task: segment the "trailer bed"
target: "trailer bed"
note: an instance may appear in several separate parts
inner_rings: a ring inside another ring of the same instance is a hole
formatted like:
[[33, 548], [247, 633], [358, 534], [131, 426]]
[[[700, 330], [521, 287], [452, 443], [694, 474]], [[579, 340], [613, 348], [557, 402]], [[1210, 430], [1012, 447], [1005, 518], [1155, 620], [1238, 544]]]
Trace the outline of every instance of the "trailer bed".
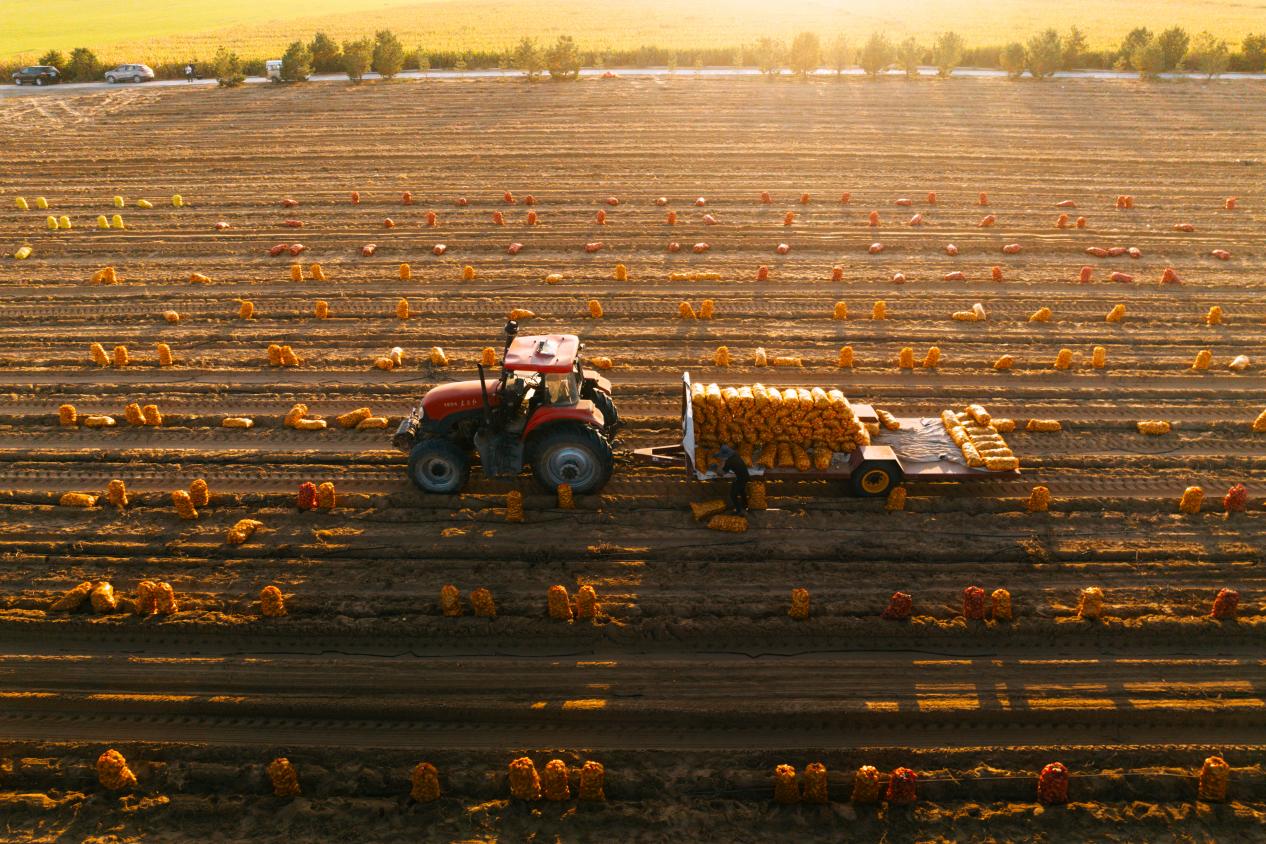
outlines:
[[[829, 467], [823, 469], [769, 468], [758, 465], [751, 466], [749, 472], [754, 477], [795, 480], [848, 480], [863, 460], [884, 456], [895, 456], [900, 463], [905, 480], [930, 482], [980, 480], [1019, 475], [1019, 469], [993, 470], [968, 466], [960, 450], [949, 437], [940, 418], [899, 417], [900, 428], [895, 430], [882, 429], [872, 437], [870, 446], [855, 452], [834, 452]], [[690, 375], [683, 374], [682, 423], [682, 442], [671, 445], [639, 449], [635, 452], [642, 460], [659, 465], [683, 465], [688, 475], [701, 480], [718, 479], [722, 474], [694, 465], [695, 445]], [[860, 423], [878, 424], [878, 417], [871, 405], [856, 403], [851, 405]]]

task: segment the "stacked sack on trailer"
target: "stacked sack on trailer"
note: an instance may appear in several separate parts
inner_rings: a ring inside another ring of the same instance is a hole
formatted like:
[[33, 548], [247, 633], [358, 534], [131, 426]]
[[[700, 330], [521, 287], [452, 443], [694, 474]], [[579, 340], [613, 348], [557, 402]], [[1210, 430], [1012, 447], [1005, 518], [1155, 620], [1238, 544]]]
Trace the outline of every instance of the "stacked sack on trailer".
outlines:
[[959, 447], [968, 466], [993, 470], [1013, 470], [1019, 468], [1019, 460], [1008, 446], [987, 410], [979, 404], [968, 405], [966, 412], [956, 413], [949, 409], [942, 411], [941, 418], [946, 430], [954, 444]]
[[696, 467], [703, 468], [714, 462], [712, 456], [722, 442], [735, 447], [748, 465], [760, 465], [767, 468], [828, 469], [835, 452], [851, 452], [870, 443], [870, 434], [858, 419], [846, 397], [837, 389], [767, 387], [761, 384], [721, 387], [716, 384], [691, 384], [696, 440]]

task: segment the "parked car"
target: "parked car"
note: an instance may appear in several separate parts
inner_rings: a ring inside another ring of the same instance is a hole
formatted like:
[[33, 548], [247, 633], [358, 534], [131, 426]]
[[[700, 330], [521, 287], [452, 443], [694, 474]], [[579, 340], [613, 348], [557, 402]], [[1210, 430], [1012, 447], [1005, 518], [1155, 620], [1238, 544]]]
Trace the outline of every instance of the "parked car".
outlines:
[[108, 83], [131, 82], [138, 82], [151, 81], [155, 79], [155, 72], [145, 64], [124, 64], [106, 72], [105, 79]]
[[30, 66], [19, 69], [12, 74], [12, 79], [15, 85], [30, 84], [41, 85], [57, 83], [61, 81], [61, 77], [57, 68], [52, 66]]

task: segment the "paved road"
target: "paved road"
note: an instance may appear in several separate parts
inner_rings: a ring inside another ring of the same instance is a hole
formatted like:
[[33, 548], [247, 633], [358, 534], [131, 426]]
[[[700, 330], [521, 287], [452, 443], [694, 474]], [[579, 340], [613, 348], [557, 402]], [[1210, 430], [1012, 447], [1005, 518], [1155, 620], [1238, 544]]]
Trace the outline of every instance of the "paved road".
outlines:
[[[649, 68], [622, 68], [618, 69], [586, 68], [581, 70], [581, 77], [598, 78], [609, 72], [619, 77], [684, 77], [705, 76], [709, 77], [758, 76], [760, 72], [754, 68], [711, 67], [698, 69], [653, 67]], [[89, 92], [142, 85], [111, 85], [103, 81], [88, 83], [68, 83], [44, 87], [0, 85], [0, 98], [24, 95], [45, 95]], [[522, 71], [501, 69], [475, 70], [433, 70], [423, 74], [418, 71], [403, 71], [396, 79], [475, 79], [522, 78]], [[1137, 80], [1139, 75], [1130, 71], [1058, 71], [1053, 78], [1064, 79]], [[952, 72], [955, 78], [1004, 78], [1005, 71], [983, 68], [959, 68]], [[198, 80], [192, 83], [182, 80], [161, 80], [145, 83], [143, 87], [179, 87], [214, 86], [215, 80]], [[1218, 76], [1219, 81], [1266, 80], [1266, 73], [1225, 73]], [[345, 74], [317, 74], [310, 78], [310, 82], [347, 82]], [[1160, 76], [1167, 80], [1182, 79], [1204, 81], [1203, 75], [1188, 73], [1167, 73]], [[247, 77], [246, 84], [263, 84], [270, 81], [263, 77]], [[924, 67], [919, 70], [921, 76], [936, 76], [936, 67]], [[859, 67], [844, 71], [845, 76], [863, 76], [863, 71]], [[834, 71], [824, 69], [816, 72], [817, 76], [833, 76]], [[886, 75], [901, 76], [905, 72], [891, 69]], [[377, 74], [371, 73], [365, 75], [366, 80], [381, 79]], [[790, 71], [783, 71], [783, 75], [791, 75]]]

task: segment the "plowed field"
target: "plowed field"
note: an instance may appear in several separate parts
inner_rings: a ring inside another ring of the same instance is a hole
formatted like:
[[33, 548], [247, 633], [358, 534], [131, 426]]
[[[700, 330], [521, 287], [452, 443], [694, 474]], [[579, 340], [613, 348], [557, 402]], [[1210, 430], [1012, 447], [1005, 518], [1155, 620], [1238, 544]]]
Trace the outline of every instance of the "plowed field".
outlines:
[[[1264, 138], [1251, 118], [1266, 106], [1258, 86], [973, 80], [876, 84], [609, 80], [561, 86], [478, 82], [147, 92], [0, 100], [0, 361], [7, 385], [0, 399], [0, 796], [10, 838], [155, 835], [199, 838], [685, 840], [796, 838], [1160, 840], [1264, 840], [1266, 434], [1251, 431], [1266, 402]], [[1006, 439], [1021, 459], [1021, 476], [964, 485], [912, 483], [903, 513], [824, 481], [774, 484], [746, 534], [716, 533], [693, 521], [688, 505], [725, 490], [634, 461], [632, 449], [674, 442], [683, 370], [703, 382], [827, 385], [902, 417], [933, 417], [976, 401], [1020, 424]], [[431, 385], [469, 378], [513, 307], [535, 312], [522, 329], [579, 333], [588, 356], [606, 356], [624, 426], [613, 481], [566, 512], [530, 480], [473, 479], [461, 496], [425, 497], [412, 488], [389, 434]], [[510, 802], [505, 766], [522, 754], [607, 765], [607, 805]], [[130, 597], [141, 580], [170, 582], [181, 606], [173, 616], [51, 612], [50, 603], [79, 582], [105, 580]], [[849, 803], [853, 774], [861, 764], [918, 771], [921, 801], [912, 808]], [[774, 765], [818, 762], [829, 768], [832, 804], [787, 809], [771, 802]], [[294, 430], [282, 422], [294, 402], [327, 419], [363, 405], [391, 419], [388, 430]], [[546, 589], [594, 587], [602, 617], [569, 624], [546, 617]], [[497, 618], [444, 617], [437, 598], [444, 584], [492, 590]], [[122, 798], [99, 787], [90, 765], [107, 746], [124, 752], [140, 783]], [[1216, 752], [1233, 766], [1228, 804], [1196, 803], [1195, 773]], [[1010, 590], [1014, 621], [964, 619], [962, 589]], [[1035, 773], [1052, 760], [1070, 766], [1072, 805], [1038, 806]], [[408, 770], [423, 759], [437, 764], [445, 796], [432, 805], [408, 801]], [[304, 798], [272, 798], [263, 766], [280, 754], [296, 763]], [[58, 506], [63, 492], [99, 493], [121, 478], [133, 498], [128, 508]], [[297, 486], [332, 480], [340, 496], [333, 512], [297, 512]], [[194, 522], [177, 516], [169, 495], [202, 477], [213, 495]], [[113, 429], [58, 425], [59, 405], [118, 418]], [[288, 596], [286, 618], [260, 617], [259, 590], [274, 583]], [[123, 419], [126, 403], [156, 404], [162, 427], [133, 427]], [[1106, 596], [1100, 621], [1077, 618], [1079, 593], [1096, 585]], [[1239, 620], [1208, 618], [1220, 588], [1239, 590]], [[936, 368], [898, 369], [900, 349], [942, 351]], [[89, 344], [128, 347], [128, 366], [95, 366]], [[891, 593], [913, 595], [912, 620], [880, 619]], [[226, 544], [226, 530], [242, 517], [264, 523], [245, 545]], [[1248, 510], [1225, 515], [1221, 497], [1237, 482], [1249, 487]], [[754, 367], [756, 348], [803, 359], [802, 367]], [[1178, 499], [1191, 484], [1207, 492], [1201, 513], [1179, 514]], [[811, 590], [810, 619], [787, 617], [792, 588]], [[301, 365], [269, 367], [268, 344], [291, 345]], [[1050, 512], [1028, 513], [1025, 499], [1038, 483], [1051, 489]], [[712, 320], [680, 319], [679, 303], [715, 302]], [[526, 522], [505, 521], [506, 492], [525, 494]], [[373, 361], [399, 345], [405, 364], [384, 372]], [[1025, 432], [1029, 418], [1060, 420], [1057, 433]], [[1136, 431], [1146, 418], [1174, 423], [1163, 437]], [[1134, 247], [1140, 256], [1092, 257], [1094, 247]], [[47, 232], [45, 215], [68, 215], [72, 230]], [[126, 229], [96, 230], [96, 216], [118, 214]], [[305, 245], [299, 258], [266, 254], [280, 243]], [[222, 428], [224, 416], [253, 417], [250, 430]], [[159, 367], [155, 343], [169, 345], [175, 364]], [[953, 320], [980, 302], [986, 321]], [[444, 348], [451, 365], [430, 365], [430, 347]], [[108, 265], [120, 283], [90, 283]], [[712, 364], [724, 344], [734, 364]]]

